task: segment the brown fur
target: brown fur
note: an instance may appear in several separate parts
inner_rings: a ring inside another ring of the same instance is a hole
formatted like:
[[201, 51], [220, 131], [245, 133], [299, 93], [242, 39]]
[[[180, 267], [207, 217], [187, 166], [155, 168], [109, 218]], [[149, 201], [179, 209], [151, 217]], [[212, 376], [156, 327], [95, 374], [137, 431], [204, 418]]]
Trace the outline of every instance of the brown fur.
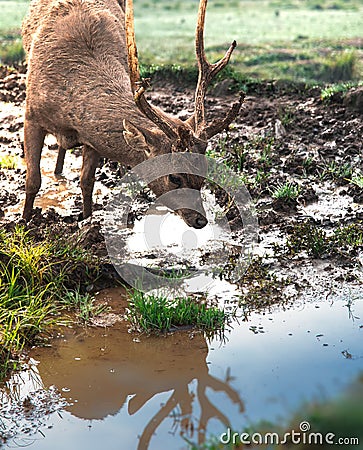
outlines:
[[[166, 135], [141, 113], [135, 104], [130, 85], [124, 24], [124, 0], [32, 0], [28, 17], [24, 21], [22, 31], [24, 46], [28, 55], [27, 93], [24, 132], [25, 155], [27, 162], [26, 195], [24, 217], [27, 221], [31, 217], [34, 200], [41, 184], [40, 158], [45, 136], [48, 132], [56, 136], [60, 148], [56, 171], [61, 172], [65, 150], [79, 144], [83, 144], [83, 165], [81, 175], [81, 185], [83, 197], [83, 217], [88, 217], [92, 212], [92, 194], [95, 170], [100, 156], [123, 163], [128, 166], [135, 166], [149, 157], [171, 152], [172, 142]], [[200, 228], [206, 224], [205, 214], [190, 210], [182, 210], [180, 214], [189, 225]], [[198, 177], [183, 177], [183, 186], [200, 190], [201, 182]], [[177, 188], [164, 177], [156, 190], [161, 193]], [[183, 122], [178, 119], [169, 117], [176, 127]], [[204, 211], [199, 195], [199, 211]]]

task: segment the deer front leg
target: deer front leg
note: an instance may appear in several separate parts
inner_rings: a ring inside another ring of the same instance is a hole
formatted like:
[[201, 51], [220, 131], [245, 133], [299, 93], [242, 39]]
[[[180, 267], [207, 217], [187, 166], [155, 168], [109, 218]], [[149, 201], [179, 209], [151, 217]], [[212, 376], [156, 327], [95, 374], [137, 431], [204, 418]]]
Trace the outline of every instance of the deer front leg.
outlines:
[[99, 161], [99, 154], [92, 148], [84, 144], [83, 151], [83, 162], [81, 172], [80, 183], [82, 192], [83, 200], [83, 219], [88, 218], [92, 213], [92, 194], [94, 185], [95, 177], [95, 171]]
[[66, 151], [67, 150], [59, 145], [58, 146], [58, 155], [55, 169], [54, 173], [55, 175], [59, 175], [62, 173], [63, 169], [64, 162]]
[[41, 184], [40, 159], [46, 133], [40, 126], [26, 119], [25, 118], [24, 129], [24, 149], [27, 167], [26, 178], [26, 196], [23, 214], [23, 218], [27, 221], [29, 221], [31, 217], [35, 198], [40, 188]]

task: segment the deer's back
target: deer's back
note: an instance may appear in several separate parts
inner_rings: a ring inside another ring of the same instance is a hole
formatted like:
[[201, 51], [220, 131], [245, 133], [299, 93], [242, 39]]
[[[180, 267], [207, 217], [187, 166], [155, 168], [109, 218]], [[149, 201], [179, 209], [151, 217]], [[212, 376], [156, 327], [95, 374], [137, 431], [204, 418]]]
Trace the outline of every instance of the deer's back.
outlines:
[[124, 19], [123, 0], [32, 0], [28, 16], [23, 20], [22, 33], [24, 47], [29, 57], [33, 57], [32, 43], [37, 48], [41, 48], [47, 52], [41, 54], [46, 58], [53, 55], [54, 51], [66, 51], [66, 45], [69, 55], [76, 53], [79, 57], [85, 55], [90, 51], [104, 51], [110, 54], [126, 55], [125, 45], [119, 46], [125, 42], [124, 31]]
[[27, 115], [38, 122], [48, 132], [58, 135], [68, 133], [67, 129], [79, 131], [87, 123], [110, 121], [116, 110], [112, 105], [113, 99], [122, 97], [126, 108], [132, 100], [129, 83], [125, 37], [123, 0], [33, 0], [28, 17], [24, 21], [22, 30], [25, 49], [28, 53], [27, 108]]

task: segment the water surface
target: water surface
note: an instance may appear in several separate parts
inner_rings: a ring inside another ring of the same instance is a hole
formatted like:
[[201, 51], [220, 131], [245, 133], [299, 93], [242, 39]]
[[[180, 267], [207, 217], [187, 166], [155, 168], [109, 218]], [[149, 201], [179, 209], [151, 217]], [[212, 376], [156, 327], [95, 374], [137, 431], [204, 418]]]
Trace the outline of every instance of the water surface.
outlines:
[[[211, 434], [220, 434], [230, 426], [238, 431], [251, 424], [264, 420], [287, 422], [294, 411], [306, 402], [333, 398], [347, 388], [363, 370], [363, 300], [358, 293], [303, 303], [287, 310], [279, 309], [265, 313], [251, 315], [247, 321], [236, 322], [223, 341], [217, 338], [209, 342], [199, 332], [185, 332], [157, 338], [129, 334], [124, 322], [118, 322], [111, 328], [88, 328], [84, 330], [71, 330], [53, 342], [52, 347], [32, 350], [29, 370], [14, 376], [8, 383], [8, 392], [17, 392], [18, 398], [23, 399], [34, 391], [55, 386], [68, 405], [48, 415], [43, 414], [36, 430], [16, 437], [8, 442], [9, 447], [28, 445], [33, 449], [98, 449], [106, 445], [108, 449], [181, 449], [188, 448], [184, 438], [201, 442]], [[101, 294], [123, 304], [123, 291], [111, 290]], [[31, 423], [31, 416], [25, 416], [18, 423]]]

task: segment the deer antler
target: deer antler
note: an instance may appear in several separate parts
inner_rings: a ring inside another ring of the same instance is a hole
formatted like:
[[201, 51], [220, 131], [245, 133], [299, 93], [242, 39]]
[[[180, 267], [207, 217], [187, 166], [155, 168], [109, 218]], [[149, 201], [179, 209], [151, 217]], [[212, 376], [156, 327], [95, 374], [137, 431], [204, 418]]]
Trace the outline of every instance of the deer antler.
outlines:
[[209, 125], [205, 127], [205, 133], [208, 139], [224, 130], [226, 130], [233, 121], [237, 116], [244, 101], [245, 97], [245, 93], [241, 91], [240, 96], [238, 101], [232, 104], [224, 119], [216, 119]]
[[199, 71], [198, 81], [195, 94], [195, 108], [194, 115], [188, 121], [189, 123], [194, 122], [195, 131], [199, 137], [206, 139], [211, 137], [229, 126], [230, 124], [237, 116], [244, 99], [244, 94], [241, 93], [239, 101], [232, 105], [225, 118], [219, 121], [214, 121], [211, 126], [206, 127], [205, 114], [205, 99], [207, 88], [212, 80], [229, 62], [231, 55], [237, 44], [235, 40], [232, 43], [222, 59], [213, 64], [209, 63], [205, 55], [204, 42], [204, 30], [206, 10], [208, 0], [200, 0], [196, 32], [196, 54], [198, 63]]
[[169, 117], [158, 108], [151, 105], [144, 96], [145, 92], [149, 86], [149, 79], [141, 79], [135, 38], [133, 4], [133, 0], [126, 0], [125, 13], [126, 40], [128, 51], [128, 62], [130, 77], [131, 88], [134, 95], [134, 100], [140, 111], [162, 130], [170, 139], [176, 140], [180, 143], [175, 147], [186, 148], [179, 141], [183, 140], [181, 136], [188, 132], [190, 128], [194, 129], [195, 137], [205, 141], [211, 137], [227, 128], [238, 114], [244, 99], [244, 95], [242, 92], [238, 101], [233, 104], [223, 119], [215, 120], [210, 125], [206, 126], [205, 115], [205, 99], [207, 88], [212, 80], [228, 63], [232, 53], [237, 44], [233, 41], [223, 58], [214, 64], [209, 63], [205, 55], [204, 42], [204, 29], [207, 0], [200, 0], [196, 32], [196, 52], [199, 70], [198, 81], [195, 94], [195, 108], [193, 116], [188, 119], [183, 125], [176, 126]]
[[152, 106], [147, 100], [144, 95], [145, 91], [149, 86], [149, 79], [141, 79], [139, 67], [138, 56], [135, 35], [134, 25], [133, 0], [126, 0], [125, 15], [126, 40], [128, 51], [128, 62], [130, 77], [131, 88], [134, 95], [134, 100], [140, 111], [154, 123], [171, 139], [176, 139], [178, 136], [177, 131], [166, 115], [159, 109]]

